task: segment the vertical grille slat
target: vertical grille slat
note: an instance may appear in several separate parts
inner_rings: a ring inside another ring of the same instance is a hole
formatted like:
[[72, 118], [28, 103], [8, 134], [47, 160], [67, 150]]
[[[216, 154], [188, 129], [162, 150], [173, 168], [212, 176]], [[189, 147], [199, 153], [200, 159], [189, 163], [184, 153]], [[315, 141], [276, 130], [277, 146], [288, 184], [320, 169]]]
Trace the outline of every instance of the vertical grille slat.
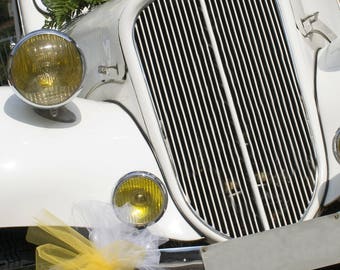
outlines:
[[[260, 63], [260, 67], [259, 67], [261, 74], [266, 74], [266, 71], [261, 61], [261, 54], [256, 42], [256, 36], [251, 28], [251, 35], [253, 42], [254, 45], [256, 49], [256, 52], [254, 52], [255, 61], [259, 63]], [[286, 159], [282, 159], [282, 160], [279, 164], [281, 176], [284, 171], [289, 171], [288, 167], [289, 169], [293, 168], [288, 164], [287, 165]], [[278, 151], [283, 153], [287, 152], [282, 149], [287, 149], [287, 144], [286, 146], [285, 140], [282, 140], [282, 144], [279, 140], [278, 147]], [[272, 115], [269, 112], [268, 116], [269, 115], [267, 120], [266, 118], [266, 122], [268, 127], [272, 126], [275, 121]], [[250, 8], [245, 6], [247, 21], [250, 21], [250, 16], [254, 16], [254, 13], [249, 14], [248, 9], [253, 10]], [[269, 135], [271, 139], [272, 143], [273, 141], [274, 136], [279, 136], [274, 128], [273, 130], [275, 134], [273, 135], [269, 128]], [[264, 98], [264, 103], [269, 104], [268, 98], [266, 95]], [[270, 85], [266, 77], [264, 77], [266, 86]], [[297, 198], [295, 194], [295, 191], [293, 189], [294, 198], [295, 196], [295, 201], [297, 201]], [[291, 197], [289, 191], [288, 194], [290, 202], [292, 202]], [[284, 184], [286, 190], [288, 189], [287, 184], [285, 181]], [[277, 161], [278, 159], [277, 152], [275, 150], [275, 155]], [[260, 40], [260, 46], [264, 46], [261, 39]], [[298, 219], [294, 212], [295, 220], [297, 220]], [[292, 179], [289, 175], [289, 180], [292, 181]], [[297, 207], [299, 208], [299, 205], [297, 202]], [[299, 213], [301, 214], [301, 210], [299, 209]], [[268, 119], [270, 119], [270, 124], [268, 120]], [[297, 181], [297, 178], [293, 180]], [[264, 88], [263, 84], [262, 85]]]
[[[265, 138], [265, 143], [261, 145], [261, 149], [266, 149], [265, 144], [269, 150], [269, 158], [266, 158], [266, 166], [262, 169], [268, 168], [269, 172], [269, 177], [271, 178], [275, 175], [283, 175], [283, 165], [274, 161], [279, 160], [278, 156], [278, 152], [275, 145], [273, 145], [274, 141], [274, 136], [271, 130], [274, 122], [270, 107], [271, 106], [267, 95], [264, 92], [263, 96], [263, 100], [259, 100], [259, 104], [257, 109], [260, 115], [259, 118], [262, 119], [261, 124], [262, 124], [259, 133], [262, 134], [261, 130], [269, 131], [268, 137], [265, 131], [262, 136]], [[261, 57], [258, 48], [256, 48], [257, 50], [250, 49], [250, 52], [253, 58], [258, 60], [260, 62], [253, 61], [252, 65], [255, 67], [257, 74], [262, 74], [260, 75], [256, 89], [256, 96], [261, 96], [261, 90], [270, 85], [270, 84], [266, 76], [264, 76], [265, 72], [265, 68], [261, 61]], [[287, 211], [287, 199], [291, 202], [291, 198], [286, 198], [284, 191], [285, 189], [280, 181], [278, 181], [278, 187], [274, 186], [274, 192], [277, 197], [281, 196], [284, 197], [283, 206]], [[251, 35], [252, 44], [256, 45], [256, 39], [253, 30], [250, 35], [246, 27], [245, 31], [249, 37], [247, 37], [249, 40]], [[244, 8], [246, 14], [242, 18], [247, 17], [245, 18], [249, 19], [249, 15], [247, 10], [245, 6], [239, 8]], [[292, 221], [292, 217], [288, 211], [288, 218], [291, 223]], [[273, 200], [273, 195], [269, 185], [269, 190], [271, 193], [271, 200]], [[284, 224], [287, 224], [286, 218], [283, 217]], [[253, 74], [255, 82], [257, 77]], [[282, 205], [279, 210], [283, 212]], [[264, 180], [268, 183], [268, 177]], [[280, 220], [278, 220], [278, 224], [280, 227]], [[246, 25], [246, 20], [242, 22]], [[262, 64], [259, 67], [257, 63]], [[254, 101], [256, 98], [254, 95]], [[262, 153], [260, 150], [258, 153]]]
[[[220, 208], [225, 209], [228, 215], [229, 220], [235, 220], [236, 225], [234, 225], [234, 223], [231, 223], [232, 230], [234, 235], [236, 230], [232, 227], [237, 226], [240, 231], [240, 227], [239, 223], [238, 218], [244, 219], [244, 215], [238, 215], [227, 207], [221, 207], [221, 199], [222, 199], [224, 204], [226, 204], [226, 200], [225, 195], [226, 194], [222, 193], [222, 198], [221, 198], [217, 197], [218, 202], [219, 200]], [[185, 87], [190, 90], [190, 87], [195, 89], [200, 88], [203, 93], [202, 86], [197, 87], [197, 83], [192, 85], [194, 86], [189, 85], [191, 81], [192, 82], [195, 83], [194, 77], [194, 73], [190, 73], [189, 78], [184, 75], [183, 74], [184, 78], [180, 77], [179, 78], [180, 81], [183, 81], [180, 88], [182, 89]], [[185, 45], [183, 41], [182, 33], [177, 34], [179, 35], [178, 39], [174, 40], [175, 48], [176, 52], [180, 51], [180, 48], [185, 48]], [[188, 67], [188, 60], [189, 56], [188, 55], [187, 56], [185, 50], [182, 54], [184, 59], [179, 58], [179, 63], [174, 64], [178, 68], [179, 65], [183, 67]], [[178, 25], [178, 21], [176, 19], [174, 25], [170, 25], [170, 31], [173, 37], [177, 36], [175, 27]], [[205, 155], [208, 155], [207, 147], [203, 146], [203, 153], [201, 152], [195, 154], [194, 156], [197, 157], [201, 157]], [[248, 213], [248, 219], [251, 220], [255, 215], [251, 218], [249, 214], [249, 207], [252, 204], [244, 202], [246, 210], [242, 211], [245, 213]], [[194, 107], [194, 115], [193, 117], [189, 115], [191, 122], [194, 122], [193, 118], [197, 119], [199, 114], [203, 115], [203, 113], [201, 110], [198, 114]], [[196, 142], [200, 141], [205, 140], [202, 135], [202, 131], [200, 131], [200, 135], [195, 134], [194, 137]], [[183, 99], [188, 100], [192, 103], [196, 102], [200, 104], [200, 101], [194, 101], [194, 99], [191, 95], [191, 91], [189, 94], [190, 98], [186, 97]], [[220, 165], [221, 170], [225, 175], [224, 167], [229, 167], [228, 163], [227, 166]], [[204, 167], [202, 168], [204, 171], [206, 179], [207, 177], [207, 169], [208, 168]], [[166, 15], [170, 17], [169, 13], [169, 9], [165, 8]], [[160, 17], [165, 21], [166, 21], [166, 17], [165, 18], [164, 14], [160, 14]], [[224, 230], [228, 229], [227, 228], [227, 223], [228, 222], [224, 221]], [[209, 202], [207, 198], [205, 198], [205, 204], [209, 206]], [[220, 186], [222, 185], [222, 181], [218, 182], [220, 189], [224, 187]], [[214, 131], [216, 129], [214, 128], [213, 128], [211, 123], [210, 122], [211, 128], [210, 126], [210, 130]], [[170, 50], [174, 56], [174, 49], [173, 46]], [[199, 68], [202, 74], [202, 66], [200, 62]], [[212, 184], [215, 184], [215, 193], [218, 193], [217, 188], [215, 183]], [[200, 178], [201, 186], [205, 187], [202, 183], [201, 176]], [[205, 133], [207, 133], [208, 129], [209, 128], [205, 127]], [[222, 213], [221, 213], [220, 217], [224, 218], [224, 214]], [[255, 231], [254, 230], [251, 224], [251, 229], [253, 233]], [[203, 106], [201, 103], [201, 107], [205, 107], [207, 110], [205, 103]], [[196, 168], [196, 172], [201, 170], [200, 168]], [[221, 156], [219, 153], [219, 159], [222, 160]], [[162, 38], [158, 38], [155, 40], [162, 40]], [[214, 162], [217, 163], [216, 158], [214, 158]], [[212, 175], [211, 175], [210, 178], [217, 177]], [[210, 192], [211, 194], [211, 190], [209, 185], [208, 187]], [[168, 29], [167, 28], [165, 32], [169, 33]], [[236, 182], [233, 182], [233, 185], [236, 186]], [[186, 102], [188, 107], [190, 102]], [[208, 192], [204, 191], [203, 193], [204, 195]], [[173, 73], [171, 66], [170, 68], [171, 72]], [[197, 77], [197, 70], [195, 70], [196, 74], [196, 77]], [[215, 81], [215, 85], [218, 87], [218, 85]], [[216, 140], [216, 135], [211, 137], [215, 137], [215, 142]], [[211, 147], [211, 142], [207, 142], [210, 144], [210, 149]], [[231, 194], [231, 191], [229, 187], [228, 185], [229, 191]], [[191, 128], [187, 126], [189, 131]], [[215, 147], [215, 149], [220, 147], [219, 146]], [[197, 180], [195, 180], [194, 183], [197, 183]], [[201, 205], [203, 205], [204, 202], [201, 202]], [[186, 121], [186, 118], [184, 117], [184, 121]], [[199, 147], [198, 149], [200, 151], [202, 151]], [[179, 27], [177, 26], [177, 32]], [[199, 125], [199, 131], [201, 128]], [[194, 128], [193, 132], [196, 132]], [[211, 168], [211, 164], [207, 164], [210, 166]], [[200, 208], [203, 208], [203, 206], [200, 206]], [[236, 196], [239, 197], [238, 193]], [[196, 78], [196, 81], [198, 79], [200, 78]], [[192, 126], [190, 127], [194, 126], [196, 125], [190, 125]], [[197, 165], [197, 159], [196, 161], [195, 159], [196, 163]], [[205, 219], [209, 217], [204, 217]], [[229, 224], [228, 228], [231, 225]], [[175, 87], [176, 89], [179, 87]], [[194, 170], [195, 168], [193, 168], [193, 172]], [[240, 199], [238, 199], [239, 203]], [[186, 39], [188, 40], [187, 36]], [[253, 212], [254, 213], [254, 210], [252, 210]], [[171, 11], [174, 12], [174, 10]], [[212, 64], [211, 61], [210, 64]], [[180, 100], [180, 98], [177, 99]], [[226, 158], [223, 159], [226, 160]], [[190, 175], [189, 172], [188, 175]], [[185, 61], [184, 63], [182, 62]], [[209, 137], [209, 132], [208, 135]], [[239, 170], [242, 171], [244, 170]], [[215, 208], [216, 210], [216, 205]]]
[[[188, 31], [184, 32], [185, 40], [188, 44], [192, 43], [190, 53], [189, 57], [193, 59], [197, 65], [193, 65], [194, 69], [194, 81], [196, 82], [193, 86], [193, 94], [198, 97], [200, 119], [202, 119], [203, 127], [199, 126], [200, 135], [200, 139], [204, 142], [204, 134], [207, 134], [205, 140], [208, 144], [203, 144], [203, 155], [207, 157], [207, 163], [204, 168], [206, 179], [213, 177], [211, 174], [212, 172], [212, 167], [216, 167], [217, 159], [214, 153], [219, 154], [218, 151], [211, 149], [216, 149], [216, 145], [212, 145], [216, 142], [216, 135], [214, 132], [214, 128], [211, 121], [212, 117], [208, 110], [208, 106], [205, 99], [206, 97], [203, 91], [203, 87], [207, 90], [207, 84], [206, 79], [203, 75], [202, 63], [198, 57], [199, 53], [196, 44], [197, 40], [193, 37], [192, 32], [191, 24], [186, 25], [189, 21], [186, 13], [184, 8], [181, 9], [177, 6], [178, 9], [185, 13], [180, 15], [180, 22]], [[210, 193], [215, 195], [213, 197], [217, 199], [217, 206], [213, 200], [214, 211], [218, 213], [217, 208], [221, 209], [221, 201], [219, 197], [214, 194], [218, 193], [217, 189], [216, 182], [211, 182], [212, 186], [208, 185]], [[219, 230], [222, 229], [219, 217], [217, 220]], [[177, 4], [178, 6], [178, 1], [173, 1]], [[207, 119], [207, 121], [203, 121], [203, 119]], [[186, 23], [183, 23], [185, 19]], [[189, 6], [189, 11], [191, 8]], [[190, 5], [190, 2], [187, 3]]]
[[[136, 20], [134, 34], [135, 44], [149, 93], [169, 155], [173, 162], [176, 177], [188, 204], [200, 219], [217, 233], [232, 237], [239, 237], [264, 230], [264, 223], [273, 228], [298, 222], [305, 215], [315, 191], [317, 165], [309, 127], [300, 89], [284, 31], [275, 0], [199, 0], [155, 0], [148, 3], [141, 11]], [[225, 80], [231, 93], [226, 95]], [[215, 50], [211, 42], [211, 37], [217, 45]], [[241, 149], [240, 141], [247, 143], [245, 147]], [[264, 210], [259, 215], [259, 204]], [[217, 58], [223, 62], [218, 66]], [[231, 111], [230, 103], [236, 108]], [[207, 23], [213, 30], [208, 31]], [[207, 10], [203, 16], [202, 9]]]
[[[262, 172], [267, 168], [270, 178], [274, 175], [279, 175], [272, 153], [276, 154], [276, 151], [272, 144], [272, 140], [268, 140], [266, 132], [262, 132], [268, 128], [264, 125], [264, 121], [268, 123], [267, 112], [262, 112], [259, 108], [258, 101], [256, 97], [260, 95], [260, 91], [264, 86], [262, 77], [259, 81], [252, 70], [251, 73], [251, 79], [249, 75], [247, 80], [255, 85], [256, 94], [252, 91], [245, 91], [247, 98], [244, 106], [247, 106], [251, 108], [251, 114], [257, 116], [259, 124], [255, 120], [254, 122], [256, 127], [252, 134], [251, 138], [259, 138], [258, 143], [255, 139], [256, 149], [252, 152], [258, 156], [256, 159], [261, 161], [260, 172], [258, 172], [258, 178], [262, 179]], [[241, 44], [245, 44], [249, 43], [249, 38], [242, 35], [242, 32], [247, 33], [245, 21], [237, 21], [236, 29], [240, 29], [241, 43], [238, 44], [238, 47], [242, 48], [242, 53], [246, 56], [243, 56], [243, 62], [242, 66], [244, 66], [248, 69], [257, 64], [253, 62], [252, 64], [249, 50], [249, 46], [241, 46]], [[274, 187], [268, 186], [268, 190], [270, 194], [270, 200], [274, 200], [273, 198], [281, 195], [275, 184]], [[238, 16], [243, 19], [242, 7], [240, 6], [238, 1], [238, 8], [233, 3], [234, 17]], [[279, 212], [283, 212], [282, 204], [273, 204], [276, 216], [279, 216]], [[284, 216], [282, 220], [278, 219], [277, 222], [279, 226], [288, 224]], [[248, 122], [244, 124], [246, 125], [252, 126], [252, 121], [251, 117], [248, 117]], [[265, 182], [269, 182], [268, 176], [264, 174], [265, 178]], [[252, 84], [247, 84], [248, 89], [252, 88]], [[237, 8], [240, 12], [236, 14], [235, 10]], [[263, 103], [259, 105], [264, 109]], [[266, 147], [270, 150], [265, 151]], [[253, 108], [253, 104], [255, 104], [255, 109]]]
[[[210, 141], [208, 137], [209, 148], [214, 149], [217, 155], [217, 158], [214, 154], [211, 156], [214, 164], [209, 164], [209, 170], [212, 171], [212, 168], [215, 167], [220, 168], [223, 177], [226, 177], [226, 173], [225, 170], [218, 161], [218, 160], [222, 161], [222, 157], [220, 151], [220, 146], [223, 145], [219, 142], [221, 138], [220, 133], [216, 135], [215, 130], [219, 131], [213, 124], [212, 120], [217, 121], [214, 111], [208, 110], [213, 107], [211, 98], [209, 92], [208, 92], [206, 96], [210, 104], [206, 104], [204, 96], [204, 92], [203, 87], [208, 90], [208, 85], [206, 80], [203, 75], [203, 85], [200, 84], [199, 88], [201, 92], [200, 95], [203, 96], [203, 110], [205, 110], [207, 114], [206, 119], [208, 119], [208, 127], [205, 128], [212, 130], [210, 133], [213, 141]], [[223, 188], [223, 186], [220, 175], [217, 175], [218, 181], [217, 185], [213, 182], [215, 193], [218, 193], [218, 187], [221, 191]], [[210, 80], [211, 81], [210, 77], [210, 73], [207, 69], [204, 73], [202, 65], [205, 63], [202, 63], [200, 58], [197, 58], [197, 62], [199, 66], [200, 71], [200, 75], [207, 73]], [[189, 31], [190, 35], [186, 38], [194, 40], [193, 34], [192, 33], [193, 29], [189, 26]], [[198, 50], [194, 44], [194, 54], [198, 56], [199, 55], [203, 55]], [[219, 206], [222, 210], [222, 204], [220, 198], [217, 195], [218, 203], [219, 201]], [[224, 204], [226, 204], [226, 200], [224, 192], [222, 198]], [[188, 15], [185, 11], [185, 9], [183, 9], [185, 13], [186, 20], [189, 21]], [[195, 32], [199, 32], [195, 24], [193, 24]], [[227, 227], [227, 223], [224, 219], [224, 226]], [[189, 10], [192, 15], [192, 7], [190, 7]], [[237, 193], [237, 199], [239, 202], [239, 197]], [[201, 40], [198, 40], [201, 46]], [[198, 77], [197, 80], [200, 81], [200, 77]], [[239, 222], [237, 222], [238, 228], [239, 226]], [[239, 218], [236, 215], [235, 218]], [[208, 160], [210, 159], [208, 156]]]
[[[233, 41], [231, 44], [225, 44], [225, 47], [228, 51], [228, 55], [236, 55], [235, 60], [231, 57], [227, 59], [226, 55], [223, 51], [222, 56], [225, 62], [230, 62], [232, 67], [227, 67], [227, 74], [233, 74], [238, 70], [241, 74], [241, 78], [234, 76], [237, 79], [234, 79], [229, 76], [228, 77], [230, 81], [230, 85], [235, 89], [239, 89], [246, 85], [246, 83], [241, 69], [240, 71], [240, 65], [241, 67], [240, 61], [236, 53], [235, 54], [235, 48], [239, 45], [238, 41], [236, 45]], [[223, 5], [217, 6], [216, 2], [214, 6], [217, 13], [212, 14], [212, 18], [218, 18], [218, 21], [214, 22], [217, 28], [219, 25], [222, 29], [219, 31], [222, 33], [221, 35], [217, 33], [217, 38], [221, 43], [223, 39], [226, 40], [235, 40], [232, 36], [226, 34], [222, 27], [223, 23], [221, 18], [225, 17], [229, 17], [232, 22], [234, 18], [231, 18], [227, 15], [231, 14], [229, 6], [228, 7], [228, 13]], [[239, 107], [246, 106], [241, 101], [235, 90], [235, 102]], [[258, 163], [254, 164], [254, 171], [260, 176], [260, 171]], [[230, 25], [226, 24], [225, 26], [229, 33], [233, 32]], [[249, 133], [247, 126], [245, 131], [248, 137], [250, 137]], [[241, 110], [241, 119], [245, 119], [244, 115]], [[250, 144], [251, 152], [255, 153], [254, 149]], [[251, 127], [252, 131], [252, 136], [256, 136]], [[260, 157], [259, 162], [262, 163], [262, 159]], [[246, 110], [247, 117], [250, 117]], [[234, 52], [232, 52], [231, 46], [234, 50]], [[258, 151], [258, 149], [255, 150]]]
[[[196, 157], [205, 156], [209, 156], [207, 143], [211, 145], [210, 138], [203, 139], [203, 133], [208, 133], [207, 123], [201, 120], [204, 118], [203, 111], [202, 99], [197, 91], [201, 86], [199, 78], [198, 71], [199, 67], [193, 63], [194, 58], [190, 49], [189, 52], [190, 55], [186, 54], [187, 50], [182, 50], [182, 55], [184, 55], [184, 63], [183, 67], [185, 68], [186, 72], [189, 76], [184, 79], [187, 83], [187, 89], [192, 89], [195, 91], [188, 91], [189, 98], [188, 102], [192, 104], [197, 104], [198, 106], [193, 108], [192, 112], [194, 117], [191, 120], [191, 126], [195, 128], [194, 132], [195, 139], [198, 144], [202, 142], [202, 145], [197, 145], [197, 150], [195, 154]], [[200, 183], [204, 190], [204, 195], [206, 195], [208, 189], [209, 194], [215, 197], [215, 195], [212, 191], [212, 186], [204, 184], [204, 179], [209, 179], [209, 171], [206, 166], [212, 167], [211, 166], [209, 157], [209, 163], [202, 166], [201, 171], [197, 173], [200, 175]], [[186, 45], [193, 45], [186, 34], [181, 33], [178, 20], [175, 17], [175, 30], [179, 35], [180, 42], [179, 44], [181, 48], [186, 48]], [[215, 200], [211, 200], [209, 204], [206, 207], [212, 206], [215, 213], [217, 212], [217, 208]], [[209, 219], [215, 228], [216, 226], [215, 221], [212, 216], [212, 211], [213, 210], [209, 209]], [[185, 27], [183, 21], [182, 14], [179, 13], [179, 19], [182, 26]], [[174, 6], [171, 2], [171, 11], [175, 13]], [[216, 221], [220, 229], [221, 225], [218, 218]], [[180, 12], [180, 8], [179, 10], [177, 6], [177, 12]], [[194, 169], [199, 170], [199, 167]], [[191, 66], [191, 69], [187, 68]], [[196, 159], [196, 164], [198, 162]]]
[[[174, 138], [180, 138], [176, 127], [176, 136], [173, 135], [171, 131], [173, 129], [167, 129], [164, 131], [168, 134], [167, 135], [166, 137], [173, 141], [170, 143], [177, 145], [181, 146], [182, 145], [178, 142], [174, 142]], [[185, 142], [184, 146], [186, 147], [190, 146], [191, 149], [186, 149], [190, 151], [187, 152], [190, 152], [194, 151], [195, 147], [193, 142], [191, 138], [189, 138], [189, 144], [184, 135], [183, 138]], [[169, 100], [167, 92], [164, 92], [167, 98], [165, 99], [167, 100], [169, 105], [167, 106], [162, 105], [162, 110], [166, 111], [165, 107], [166, 108], [171, 106]], [[199, 205], [203, 205], [203, 201], [201, 197], [201, 191], [198, 195]], [[168, 114], [172, 116], [171, 122], [175, 125], [177, 124], [176, 120], [175, 120], [173, 115], [171, 112]], [[196, 160], [194, 162], [191, 158], [190, 161], [190, 167], [192, 171], [193, 169], [193, 164], [197, 163]], [[176, 82], [174, 79], [174, 75], [173, 77], [166, 80], [171, 87], [171, 81]], [[183, 125], [182, 124], [181, 129], [181, 134], [185, 134]], [[184, 166], [187, 168], [186, 170], [186, 174], [180, 173], [183, 175], [189, 174], [188, 173], [188, 166]], [[207, 218], [205, 212], [201, 212], [205, 219]], [[175, 82], [175, 88], [178, 93], [178, 86]], [[161, 89], [166, 89], [168, 86], [163, 84], [163, 88]], [[185, 128], [189, 129], [187, 121], [185, 124], [186, 126]], [[168, 121], [164, 122], [168, 125], [170, 125], [169, 119]], [[174, 152], [178, 152], [178, 148], [174, 148]], [[161, 93], [162, 91], [159, 87], [158, 91]], [[180, 103], [181, 102], [181, 98], [177, 99]], [[163, 83], [166, 81], [162, 79], [161, 82]], [[203, 190], [203, 195], [206, 193], [204, 189]], [[165, 64], [165, 61], [163, 57], [163, 64]], [[163, 98], [159, 98], [161, 103]], [[177, 110], [176, 106], [174, 111], [178, 111], [178, 108]], [[201, 188], [200, 188], [196, 186], [196, 189], [203, 189]], [[185, 100], [187, 104], [187, 99], [185, 96]], [[176, 100], [175, 96], [172, 100]], [[178, 160], [179, 157], [177, 153], [177, 155], [176, 154]], [[180, 146], [180, 151], [182, 151], [182, 149]], [[176, 47], [178, 48], [178, 46], [176, 43]], [[194, 194], [193, 190], [191, 194]], [[206, 200], [207, 202], [207, 198], [203, 198]], [[183, 107], [182, 104], [179, 106]], [[166, 59], [169, 60], [169, 57]], [[171, 70], [171, 66], [170, 64], [170, 68]], [[157, 18], [157, 16], [154, 17]], [[173, 58], [176, 59], [176, 57]], [[191, 157], [190, 154], [189, 157]], [[191, 185], [190, 188], [192, 188]], [[179, 116], [182, 117], [184, 116]], [[196, 180], [195, 183], [197, 182]], [[196, 197], [191, 197], [194, 198]], [[197, 206], [197, 201], [196, 204]]]
[[[276, 55], [272, 50], [276, 49], [271, 47], [275, 45], [274, 40], [271, 35], [271, 30], [268, 25], [267, 16], [260, 12], [257, 5], [250, 8], [254, 16], [264, 16], [265, 20], [259, 20], [255, 24], [258, 30], [261, 42], [265, 45], [261, 48], [267, 48], [264, 54], [268, 67], [267, 70], [275, 90], [270, 97], [271, 98], [273, 105], [276, 99], [276, 105], [281, 115], [275, 114], [275, 121], [277, 121], [280, 132], [279, 137], [283, 142], [287, 141], [287, 144], [284, 145], [285, 157], [292, 156], [294, 164], [296, 165], [297, 169], [293, 168], [292, 163], [290, 163], [290, 170], [293, 175], [296, 170], [298, 174], [295, 178], [296, 182], [306, 178], [305, 168], [300, 166], [301, 161], [301, 157], [299, 149], [297, 146], [297, 140], [295, 132], [290, 132], [286, 130], [294, 131], [290, 118], [285, 117], [285, 113], [289, 113], [285, 105], [285, 100], [282, 96], [284, 92], [288, 90], [285, 84], [285, 80], [279, 77], [282, 71], [280, 66], [276, 67], [274, 59]], [[304, 209], [306, 206], [306, 190], [304, 182], [302, 184], [297, 186], [298, 192], [302, 201], [303, 207]], [[269, 33], [268, 37], [265, 33]], [[280, 72], [277, 71], [278, 68]], [[262, 8], [262, 1], [261, 6]]]

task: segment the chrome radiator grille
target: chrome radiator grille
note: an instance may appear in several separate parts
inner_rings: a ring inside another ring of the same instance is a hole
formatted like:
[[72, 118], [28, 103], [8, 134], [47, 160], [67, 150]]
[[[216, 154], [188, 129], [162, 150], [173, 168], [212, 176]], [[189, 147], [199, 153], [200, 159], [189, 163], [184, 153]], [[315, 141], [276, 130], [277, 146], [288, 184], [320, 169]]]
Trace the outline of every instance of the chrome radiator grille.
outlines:
[[[312, 199], [316, 183], [316, 160], [300, 91], [275, 1], [196, 0], [156, 0], [147, 5], [140, 13], [135, 24], [135, 44], [155, 111], [173, 162], [178, 180], [187, 201], [199, 217], [213, 229], [228, 236], [237, 237], [296, 222], [304, 216]], [[217, 66], [217, 56], [223, 61], [223, 73]], [[230, 103], [236, 109], [237, 119], [230, 114]], [[212, 38], [217, 42], [218, 54], [212, 48]], [[222, 76], [227, 77], [228, 87], [222, 85]], [[236, 123], [241, 129], [242, 140], [236, 130]], [[247, 151], [241, 151], [241, 142], [245, 142]], [[247, 168], [245, 159], [250, 160], [252, 169]], [[208, 32], [208, 24], [212, 25], [213, 33]], [[265, 215], [261, 217], [259, 208], [264, 209]], [[204, 16], [201, 9], [206, 9], [208, 16]], [[259, 194], [260, 202], [254, 195]], [[227, 91], [231, 93], [228, 98]]]

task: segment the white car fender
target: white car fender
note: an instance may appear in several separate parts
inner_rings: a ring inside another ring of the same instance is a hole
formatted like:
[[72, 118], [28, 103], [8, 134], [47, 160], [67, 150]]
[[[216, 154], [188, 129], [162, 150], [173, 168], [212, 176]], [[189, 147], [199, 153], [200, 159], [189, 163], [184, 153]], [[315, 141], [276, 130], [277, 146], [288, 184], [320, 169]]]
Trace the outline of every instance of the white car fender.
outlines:
[[[46, 119], [36, 113], [32, 107], [24, 103], [14, 95], [9, 87], [0, 87], [0, 94], [0, 227], [27, 226], [34, 224], [34, 218], [43, 209], [47, 209], [70, 225], [81, 226], [80, 222], [72, 219], [71, 211], [74, 203], [85, 200], [96, 200], [110, 203], [115, 185], [120, 178], [131, 171], [149, 171], [161, 179], [163, 178], [151, 149], [135, 123], [123, 109], [115, 104], [93, 101], [77, 98], [65, 107], [76, 114], [77, 120], [73, 123], [63, 123]], [[168, 206], [162, 218], [150, 227], [151, 231], [163, 237], [184, 240], [195, 240], [201, 238], [183, 218], [169, 197]]]

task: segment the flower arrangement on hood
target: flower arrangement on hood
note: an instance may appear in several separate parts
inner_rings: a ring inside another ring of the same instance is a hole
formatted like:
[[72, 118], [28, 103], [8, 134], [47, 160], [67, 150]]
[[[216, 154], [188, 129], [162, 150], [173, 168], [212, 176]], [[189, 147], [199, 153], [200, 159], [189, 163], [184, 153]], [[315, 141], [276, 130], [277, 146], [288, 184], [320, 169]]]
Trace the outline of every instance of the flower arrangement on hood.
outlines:
[[41, 0], [46, 7], [47, 12], [44, 14], [46, 19], [45, 20], [45, 28], [51, 28], [60, 29], [66, 24], [70, 22], [75, 18], [89, 11], [94, 7], [104, 3], [109, 0]]

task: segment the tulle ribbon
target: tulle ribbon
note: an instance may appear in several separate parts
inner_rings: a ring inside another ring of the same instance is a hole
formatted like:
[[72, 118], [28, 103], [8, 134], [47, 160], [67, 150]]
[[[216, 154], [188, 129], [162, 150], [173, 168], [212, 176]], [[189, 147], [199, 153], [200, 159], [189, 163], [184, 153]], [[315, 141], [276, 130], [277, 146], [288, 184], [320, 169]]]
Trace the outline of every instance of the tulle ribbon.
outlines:
[[[147, 231], [139, 231], [117, 221], [110, 216], [101, 216], [102, 224], [98, 227], [91, 229], [90, 234], [91, 241], [47, 211], [44, 211], [41, 218], [37, 218], [37, 227], [29, 228], [27, 235], [26, 240], [37, 245], [36, 254], [36, 269], [76, 270], [80, 269], [85, 270], [132, 270], [136, 268], [147, 269], [153, 269], [159, 262], [159, 256], [158, 245], [160, 241], [159, 237], [153, 236]], [[107, 212], [102, 204], [100, 207], [101, 211], [94, 213], [88, 212], [85, 216], [81, 213], [87, 220], [93, 220], [93, 223], [99, 223], [96, 215]], [[92, 211], [99, 208], [92, 203], [91, 203]]]

